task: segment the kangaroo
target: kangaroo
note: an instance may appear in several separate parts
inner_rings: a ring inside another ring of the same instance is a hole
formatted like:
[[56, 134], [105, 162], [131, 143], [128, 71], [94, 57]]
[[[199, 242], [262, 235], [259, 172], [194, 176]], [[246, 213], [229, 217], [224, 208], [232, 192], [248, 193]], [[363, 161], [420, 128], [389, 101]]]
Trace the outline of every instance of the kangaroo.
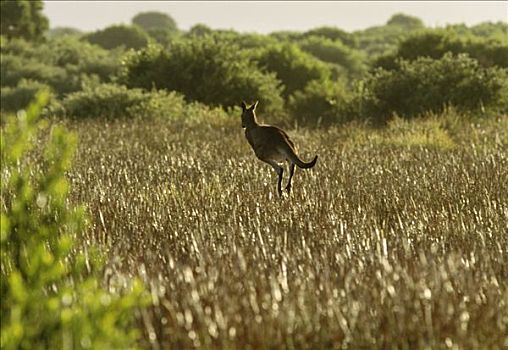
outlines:
[[281, 129], [275, 126], [259, 124], [257, 120], [255, 110], [258, 104], [258, 100], [248, 109], [246, 104], [242, 100], [242, 128], [245, 128], [245, 135], [254, 152], [258, 159], [271, 165], [278, 175], [278, 183], [277, 188], [279, 196], [283, 196], [281, 186], [284, 169], [281, 165], [286, 160], [289, 165], [289, 179], [286, 188], [288, 195], [291, 190], [291, 183], [296, 164], [299, 168], [306, 169], [312, 168], [316, 163], [318, 157], [317, 154], [311, 162], [305, 162], [298, 157], [294, 143], [290, 140], [288, 135]]

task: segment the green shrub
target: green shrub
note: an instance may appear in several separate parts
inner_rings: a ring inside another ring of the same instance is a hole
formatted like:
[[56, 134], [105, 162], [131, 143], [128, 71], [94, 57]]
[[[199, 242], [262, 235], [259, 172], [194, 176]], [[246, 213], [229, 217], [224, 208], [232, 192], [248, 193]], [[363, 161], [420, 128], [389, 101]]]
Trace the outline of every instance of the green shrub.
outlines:
[[2, 166], [1, 177], [1, 228], [0, 232], [1, 262], [0, 296], [1, 300], [1, 349], [40, 349], [125, 348], [134, 346], [139, 333], [132, 328], [135, 309], [143, 303], [143, 289], [139, 283], [135, 282], [131, 291], [126, 291], [123, 296], [110, 293], [100, 286], [101, 261], [97, 255], [81, 253], [77, 238], [87, 226], [83, 207], [70, 207], [67, 200], [69, 186], [64, 174], [70, 167], [77, 138], [60, 127], [53, 128], [42, 155], [43, 159], [41, 168], [34, 172], [29, 155], [34, 149], [34, 142], [43, 126], [37, 119], [48, 95], [39, 95], [37, 103], [32, 105], [23, 113], [9, 117], [2, 133], [0, 148]]
[[354, 48], [358, 47], [358, 42], [356, 37], [352, 34], [340, 29], [336, 27], [323, 26], [323, 27], [314, 28], [304, 33], [303, 38], [315, 36], [325, 38], [337, 42], [337, 41], [349, 47]]
[[149, 35], [141, 28], [137, 26], [115, 25], [102, 29], [84, 36], [83, 39], [91, 43], [99, 46], [107, 50], [109, 50], [122, 47], [126, 49], [140, 49], [146, 47], [150, 41]]
[[395, 113], [402, 117], [409, 118], [416, 116], [428, 111], [438, 113], [448, 106], [454, 106], [460, 111], [475, 111], [487, 109], [500, 110], [506, 110], [508, 104], [506, 99], [508, 83], [506, 70], [493, 67], [487, 68], [483, 67], [475, 60], [465, 55], [454, 56], [447, 53], [443, 58], [436, 60], [429, 58], [420, 58], [414, 61], [400, 61], [396, 70], [377, 69], [365, 82], [365, 87], [362, 98], [363, 114], [375, 120], [385, 121]]
[[378, 57], [394, 51], [398, 47], [398, 43], [411, 32], [397, 25], [385, 25], [380, 26], [370, 27], [362, 31], [358, 31], [354, 33], [358, 41], [358, 48], [364, 52], [369, 59], [373, 60]]
[[327, 80], [322, 81], [313, 80], [303, 90], [297, 91], [289, 97], [288, 107], [292, 116], [299, 124], [308, 125], [328, 125], [337, 122], [346, 120], [348, 117], [347, 109], [349, 105], [350, 97], [346, 90], [345, 86], [341, 83]]
[[62, 108], [61, 112], [67, 116], [79, 118], [132, 118], [136, 117], [176, 119], [185, 115], [186, 104], [182, 95], [174, 92], [158, 91], [154, 91], [148, 92], [138, 88], [130, 89], [125, 86], [112, 84], [87, 85], [83, 90], [68, 95], [62, 102]]
[[53, 65], [64, 68], [69, 73], [73, 75], [95, 75], [102, 81], [110, 81], [113, 76], [118, 75], [120, 70], [122, 53], [119, 51], [108, 51], [96, 46], [80, 40], [74, 37], [64, 37], [48, 41], [48, 43], [39, 47], [39, 55], [44, 57], [47, 62]]
[[261, 52], [256, 59], [259, 67], [269, 72], [273, 72], [280, 81], [282, 81], [284, 87], [283, 96], [286, 98], [297, 90], [302, 90], [311, 80], [326, 80], [330, 75], [330, 70], [328, 66], [311, 55], [306, 53], [301, 50], [295, 44], [282, 44], [269, 47]]
[[202, 37], [213, 34], [213, 29], [204, 24], [198, 23], [190, 28], [186, 34], [185, 32], [185, 36], [190, 37]]
[[23, 38], [32, 41], [43, 41], [45, 32], [49, 26], [48, 18], [43, 13], [43, 9], [44, 5], [42, 0], [34, 0], [28, 1], [18, 0], [0, 1], [0, 23], [1, 33], [9, 38]]
[[44, 90], [49, 90], [49, 86], [40, 82], [22, 79], [16, 87], [3, 87], [0, 94], [1, 96], [1, 110], [4, 112], [15, 112], [23, 108], [33, 101], [38, 92]]
[[76, 28], [72, 27], [53, 27], [55, 28], [51, 28], [47, 31], [47, 35], [49, 39], [53, 39], [58, 38], [71, 36], [75, 37], [79, 37], [83, 34], [82, 31]]
[[251, 63], [248, 58], [236, 45], [223, 42], [212, 36], [207, 36], [175, 41], [168, 52], [157, 46], [151, 46], [146, 49], [133, 53], [126, 59], [121, 81], [131, 88], [143, 88], [149, 90], [153, 88], [180, 92], [190, 101], [197, 101], [213, 106], [222, 106], [229, 107], [238, 105], [241, 100], [260, 100], [262, 109], [274, 112], [281, 111], [283, 103], [280, 93], [279, 82], [273, 75], [262, 73]]
[[390, 54], [380, 57], [373, 65], [387, 69], [395, 69], [397, 66], [397, 60], [401, 59], [410, 60], [414, 60], [420, 57], [428, 57], [437, 59], [442, 57], [449, 52], [455, 54], [466, 53], [473, 58], [479, 61], [482, 66], [491, 66], [508, 67], [508, 45], [498, 41], [472, 37], [471, 33], [460, 37], [451, 30], [439, 29], [428, 30], [411, 35], [399, 44], [398, 48], [395, 53]]
[[398, 26], [402, 28], [403, 29], [410, 31], [422, 29], [424, 28], [424, 25], [421, 19], [401, 13], [396, 13], [398, 14], [394, 14], [387, 22], [387, 25], [394, 26]]
[[42, 44], [32, 45], [22, 40], [2, 40], [1, 50], [2, 54], [1, 72], [2, 76], [2, 86], [16, 87], [22, 79], [32, 80], [49, 85], [56, 94], [60, 96], [70, 92], [80, 90], [83, 83], [91, 79], [107, 82], [117, 75], [120, 70], [120, 53], [115, 51], [108, 51], [73, 37], [65, 37], [51, 40]]
[[42, 62], [38, 59], [19, 56], [15, 56], [10, 54], [3, 54], [2, 59], [1, 66], [2, 86], [17, 86], [22, 79], [36, 81], [49, 85], [57, 91], [67, 91], [78, 87], [74, 86], [79, 83], [74, 78], [68, 79], [67, 73], [65, 69]]
[[504, 44], [508, 44], [508, 23], [505, 21], [501, 21], [497, 22], [483, 22], [471, 27], [470, 30], [474, 35], [483, 38], [493, 40], [504, 43]]
[[358, 77], [366, 71], [366, 67], [364, 63], [364, 58], [361, 53], [348, 47], [339, 41], [334, 41], [325, 38], [314, 36], [310, 36], [298, 43], [301, 49], [305, 52], [309, 53], [322, 61], [338, 65], [344, 68], [350, 77]]
[[138, 14], [132, 18], [132, 24], [139, 26], [148, 32], [148, 31], [156, 29], [170, 32], [174, 32], [178, 31], [177, 25], [175, 21], [172, 17], [167, 14], [159, 12], [153, 11], [148, 12], [143, 12]]

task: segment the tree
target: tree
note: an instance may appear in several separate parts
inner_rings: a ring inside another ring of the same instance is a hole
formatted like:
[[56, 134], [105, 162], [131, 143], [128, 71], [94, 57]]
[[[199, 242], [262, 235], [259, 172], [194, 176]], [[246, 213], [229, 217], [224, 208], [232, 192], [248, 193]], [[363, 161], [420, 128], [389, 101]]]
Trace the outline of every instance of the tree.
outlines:
[[308, 37], [317, 36], [326, 38], [335, 41], [340, 41], [344, 44], [351, 47], [357, 47], [358, 43], [356, 38], [351, 34], [345, 31], [335, 27], [324, 26], [322, 27], [315, 28], [304, 33], [303, 37]]
[[108, 50], [120, 47], [123, 47], [127, 49], [139, 49], [147, 46], [150, 41], [150, 37], [144, 30], [136, 26], [114, 25], [101, 30], [99, 30], [93, 33], [86, 35], [84, 39], [93, 44], [99, 45], [103, 48]]
[[190, 28], [186, 35], [191, 37], [193, 36], [198, 37], [202, 37], [213, 33], [213, 31], [211, 28], [204, 24], [199, 23]]
[[482, 67], [478, 61], [464, 54], [454, 55], [447, 53], [440, 60], [427, 57], [420, 57], [412, 61], [401, 60], [394, 70], [377, 69], [364, 82], [365, 89], [362, 96], [366, 114], [379, 121], [387, 119], [395, 113], [402, 117], [409, 118], [417, 116], [427, 112], [441, 113], [446, 106], [451, 105], [462, 111], [476, 111], [488, 109], [495, 111], [505, 111], [508, 105], [507, 96], [508, 83], [507, 70], [496, 67]]
[[57, 38], [65, 36], [80, 36], [82, 33], [79, 29], [71, 27], [57, 27], [49, 29], [48, 33], [47, 33], [49, 38]]
[[408, 37], [399, 44], [396, 52], [380, 57], [373, 65], [387, 69], [395, 69], [397, 66], [397, 59], [414, 60], [420, 57], [442, 58], [448, 51], [455, 55], [465, 53], [479, 61], [482, 66], [491, 66], [508, 67], [508, 45], [494, 39], [487, 39], [474, 36], [470, 30], [466, 31], [459, 37], [455, 29], [434, 29], [416, 32]]
[[420, 19], [416, 17], [410, 16], [400, 13], [394, 15], [388, 20], [387, 25], [394, 25], [402, 27], [405, 29], [412, 30], [425, 28], [423, 23]]
[[218, 39], [213, 36], [204, 36], [175, 41], [168, 52], [152, 44], [146, 49], [131, 54], [125, 61], [125, 70], [122, 78], [124, 83], [129, 87], [137, 87], [147, 89], [164, 89], [181, 92], [189, 101], [197, 101], [214, 106], [237, 106], [240, 100], [260, 100], [260, 107], [268, 111], [276, 112], [281, 111], [283, 102], [280, 96], [279, 81], [271, 74], [261, 72], [236, 45]]
[[344, 84], [335, 81], [327, 80], [321, 81], [313, 80], [302, 90], [297, 91], [289, 97], [288, 108], [293, 118], [303, 125], [326, 125], [346, 119], [347, 111], [349, 104], [350, 97]]
[[303, 89], [311, 80], [323, 80], [329, 77], [331, 72], [328, 66], [324, 63], [311, 55], [304, 52], [297, 46], [293, 44], [286, 44], [282, 45], [276, 45], [269, 47], [261, 52], [257, 60], [259, 68], [275, 73], [277, 78], [283, 82], [285, 88], [282, 96], [287, 97], [297, 90]]
[[1, 34], [9, 38], [23, 38], [30, 41], [41, 41], [45, 32], [49, 27], [49, 20], [42, 14], [43, 6], [43, 2], [39, 0], [28, 1], [24, 0], [11, 0], [9, 1], [1, 1], [0, 4], [1, 28]]
[[165, 13], [157, 12], [144, 12], [136, 15], [132, 20], [132, 24], [139, 26], [148, 32], [152, 30], [164, 30], [170, 32], [174, 32], [178, 31], [177, 25], [173, 18]]
[[358, 51], [347, 46], [340, 41], [334, 41], [325, 37], [311, 36], [298, 43], [301, 49], [306, 52], [309, 53], [322, 61], [338, 65], [346, 69], [348, 75], [352, 77], [361, 75], [365, 70], [364, 61], [365, 59], [360, 51]]

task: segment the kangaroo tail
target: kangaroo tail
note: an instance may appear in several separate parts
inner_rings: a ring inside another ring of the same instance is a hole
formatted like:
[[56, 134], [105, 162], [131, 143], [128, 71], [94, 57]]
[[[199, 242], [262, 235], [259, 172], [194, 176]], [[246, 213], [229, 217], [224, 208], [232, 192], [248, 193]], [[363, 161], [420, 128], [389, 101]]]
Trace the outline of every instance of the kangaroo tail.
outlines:
[[313, 168], [316, 163], [318, 158], [317, 154], [313, 159], [312, 161], [308, 162], [304, 162], [299, 159], [298, 158], [299, 162], [295, 162], [295, 163], [299, 168], [306, 169]]
[[311, 168], [316, 164], [318, 156], [316, 155], [313, 160], [309, 162], [305, 162], [300, 159], [292, 149], [288, 147], [284, 152], [289, 160], [300, 168], [303, 169], [307, 169]]

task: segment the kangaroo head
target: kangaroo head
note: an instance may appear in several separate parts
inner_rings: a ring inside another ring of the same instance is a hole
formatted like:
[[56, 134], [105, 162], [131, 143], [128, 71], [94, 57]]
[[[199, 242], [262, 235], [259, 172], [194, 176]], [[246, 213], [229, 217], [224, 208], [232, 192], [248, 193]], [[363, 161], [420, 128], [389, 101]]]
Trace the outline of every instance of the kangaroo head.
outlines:
[[253, 125], [257, 123], [255, 112], [255, 110], [258, 104], [258, 100], [250, 107], [248, 109], [246, 103], [242, 101], [242, 113], [241, 117], [242, 121], [242, 127], [245, 128], [249, 126]]

